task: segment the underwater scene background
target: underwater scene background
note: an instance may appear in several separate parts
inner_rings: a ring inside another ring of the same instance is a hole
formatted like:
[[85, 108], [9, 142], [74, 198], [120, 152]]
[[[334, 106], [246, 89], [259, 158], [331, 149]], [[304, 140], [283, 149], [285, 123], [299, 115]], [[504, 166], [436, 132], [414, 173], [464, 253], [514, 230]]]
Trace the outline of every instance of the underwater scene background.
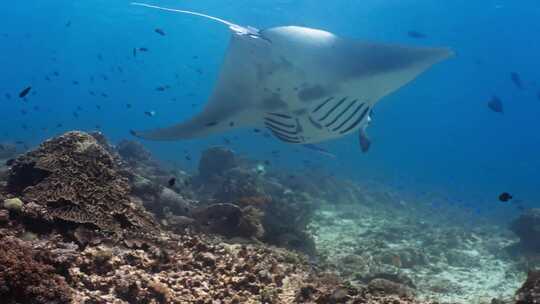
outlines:
[[[540, 7], [535, 0], [510, 1], [498, 0], [458, 1], [366, 0], [362, 1], [258, 0], [247, 1], [175, 0], [151, 1], [156, 5], [200, 12], [261, 29], [282, 25], [297, 25], [326, 30], [341, 36], [358, 40], [420, 46], [447, 46], [457, 55], [440, 63], [376, 105], [368, 131], [373, 145], [367, 153], [362, 153], [356, 135], [316, 144], [330, 153], [323, 153], [297, 145], [288, 145], [253, 129], [237, 130], [200, 139], [165, 142], [142, 141], [130, 135], [130, 130], [144, 130], [173, 125], [201, 111], [216, 81], [231, 34], [226, 27], [201, 18], [142, 8], [121, 0], [47, 1], [11, 1], [0, 9], [0, 144], [15, 145], [18, 155], [37, 148], [45, 140], [72, 130], [101, 131], [112, 144], [125, 140], [139, 141], [165, 171], [182, 171], [195, 175], [200, 169], [199, 158], [209, 147], [222, 146], [251, 161], [250, 165], [264, 174], [309, 179], [309, 184], [326, 193], [316, 207], [312, 206], [305, 227], [315, 245], [309, 263], [336, 270], [344, 280], [366, 281], [371, 273], [390, 273], [408, 276], [412, 282], [387, 275], [414, 290], [419, 297], [449, 303], [490, 303], [494, 297], [511, 304], [528, 271], [538, 264], [540, 255], [512, 245], [519, 241], [515, 220], [525, 214], [538, 221], [531, 225], [533, 243], [538, 241], [539, 206], [540, 134], [537, 129], [540, 115], [540, 38]], [[394, 269], [370, 268], [354, 269], [367, 254]], [[331, 194], [356, 190], [354, 195], [332, 201]], [[455, 258], [429, 259], [451, 250]], [[494, 111], [493, 100], [498, 100], [504, 111]], [[295, 191], [296, 181], [281, 181]], [[32, 88], [24, 98], [19, 96], [26, 87]], [[325, 178], [334, 178], [340, 182], [326, 182]]]

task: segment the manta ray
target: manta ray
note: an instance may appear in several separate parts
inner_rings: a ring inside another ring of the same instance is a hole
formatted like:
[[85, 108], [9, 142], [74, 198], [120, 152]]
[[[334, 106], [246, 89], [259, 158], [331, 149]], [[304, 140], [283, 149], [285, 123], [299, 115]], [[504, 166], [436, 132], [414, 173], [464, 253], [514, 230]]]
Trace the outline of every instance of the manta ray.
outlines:
[[215, 86], [202, 112], [189, 119], [174, 126], [146, 131], [134, 131], [133, 135], [150, 140], [174, 140], [199, 138], [238, 128], [252, 127], [268, 129], [277, 139], [290, 144], [311, 144], [346, 136], [357, 131], [363, 152], [369, 148], [369, 141], [365, 131], [370, 121], [370, 113], [377, 102], [414, 79], [433, 65], [452, 56], [453, 52], [447, 48], [429, 48], [364, 42], [340, 37], [328, 31], [299, 26], [279, 26], [261, 30], [250, 26], [241, 26], [219, 18], [195, 12], [161, 7], [142, 3], [131, 4], [179, 13], [195, 15], [213, 20], [226, 25], [231, 31], [230, 43]]

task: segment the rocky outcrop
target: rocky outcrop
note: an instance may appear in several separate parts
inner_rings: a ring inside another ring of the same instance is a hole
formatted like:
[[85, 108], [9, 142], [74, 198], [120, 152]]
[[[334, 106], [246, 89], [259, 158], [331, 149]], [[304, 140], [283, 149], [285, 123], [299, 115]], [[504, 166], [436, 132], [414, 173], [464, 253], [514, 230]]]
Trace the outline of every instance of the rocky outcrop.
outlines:
[[530, 271], [526, 281], [521, 288], [517, 291], [516, 296], [516, 300], [515, 304], [533, 304], [540, 303], [540, 271], [536, 270], [537, 271]]

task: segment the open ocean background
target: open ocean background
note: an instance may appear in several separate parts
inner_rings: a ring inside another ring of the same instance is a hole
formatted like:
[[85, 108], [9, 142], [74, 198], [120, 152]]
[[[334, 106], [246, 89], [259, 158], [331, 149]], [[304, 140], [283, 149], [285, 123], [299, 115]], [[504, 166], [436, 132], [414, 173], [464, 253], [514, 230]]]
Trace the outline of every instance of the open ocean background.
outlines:
[[[162, 160], [188, 170], [196, 170], [196, 161], [201, 151], [212, 145], [223, 144], [223, 137], [231, 138], [233, 150], [291, 170], [305, 166], [305, 161], [330, 173], [365, 180], [376, 180], [399, 190], [406, 196], [425, 201], [434, 193], [445, 199], [436, 203], [462, 205], [479, 217], [504, 222], [517, 216], [516, 202], [502, 203], [497, 198], [501, 192], [508, 191], [526, 208], [540, 205], [540, 166], [540, 38], [540, 7], [535, 0], [505, 1], [366, 0], [362, 1], [210, 0], [174, 1], [150, 1], [157, 5], [197, 11], [223, 18], [239, 24], [263, 28], [281, 25], [300, 25], [327, 30], [341, 36], [372, 41], [428, 46], [448, 46], [456, 51], [457, 57], [437, 65], [412, 83], [381, 101], [374, 109], [373, 121], [368, 131], [374, 144], [368, 154], [361, 154], [356, 135], [320, 145], [338, 156], [335, 160], [298, 146], [290, 146], [245, 130], [199, 140], [171, 142], [143, 142]], [[200, 18], [157, 11], [129, 5], [129, 1], [112, 0], [28, 0], [5, 2], [0, 10], [0, 142], [22, 141], [30, 148], [53, 136], [71, 129], [88, 130], [100, 129], [113, 142], [130, 137], [129, 129], [143, 130], [176, 123], [201, 110], [213, 86], [230, 37], [227, 27]], [[487, 103], [494, 94], [504, 102], [505, 114], [501, 115], [488, 110]], [[512, 72], [518, 72], [525, 85], [522, 91], [509, 79]], [[33, 90], [25, 102], [18, 97], [19, 91], [31, 85]], [[412, 30], [427, 34], [426, 39], [413, 39], [406, 34]], [[146, 47], [149, 52], [139, 52], [134, 58], [132, 49]], [[281, 159], [272, 159], [272, 150], [281, 150]], [[155, 88], [169, 84], [172, 88], [161, 93]], [[163, 29], [167, 35], [161, 36], [154, 32], [155, 27]], [[145, 116], [145, 111], [156, 111], [155, 117]]]

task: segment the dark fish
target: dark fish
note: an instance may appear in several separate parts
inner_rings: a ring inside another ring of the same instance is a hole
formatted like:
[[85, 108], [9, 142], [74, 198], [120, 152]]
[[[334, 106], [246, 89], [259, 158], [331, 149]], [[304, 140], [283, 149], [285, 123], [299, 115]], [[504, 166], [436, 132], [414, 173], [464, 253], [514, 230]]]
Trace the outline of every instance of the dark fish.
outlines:
[[504, 112], [502, 101], [496, 96], [493, 96], [491, 100], [487, 104], [489, 108], [490, 109], [495, 112], [503, 114]]
[[150, 117], [152, 117], [156, 115], [156, 112], [154, 111], [145, 111], [144, 114]]
[[59, 77], [60, 76], [59, 72], [55, 71], [53, 73], [54, 76]]
[[229, 126], [232, 127], [234, 127], [235, 124], [232, 120], [230, 123], [229, 121]]
[[498, 200], [499, 198], [499, 201], [503, 202], [507, 202], [511, 200], [513, 198], [512, 195], [506, 192], [503, 192], [503, 193], [499, 195]]
[[166, 90], [167, 89], [163, 86], [160, 86], [156, 88], [156, 91], [161, 91], [162, 92]]
[[185, 157], [186, 160], [191, 161], [192, 160], [191, 156], [187, 155]]
[[80, 106], [76, 106], [78, 107], [76, 108], [78, 111], [82, 111], [84, 109]]
[[104, 98], [108, 98], [109, 97], [108, 94], [104, 93], [99, 94]]
[[266, 166], [270, 166], [271, 165], [270, 161], [266, 160], [265, 159], [264, 163]]
[[165, 36], [166, 35], [164, 31], [162, 29], [158, 28], [157, 27], [154, 31], [158, 34], [162, 36]]
[[256, 128], [252, 130], [254, 131], [252, 132], [256, 133], [260, 133], [261, 131], [261, 130]]
[[49, 76], [45, 76], [45, 80], [47, 81], [51, 81], [51, 80]]
[[26, 97], [31, 90], [32, 89], [31, 86], [28, 86], [19, 93], [19, 97], [22, 98]]
[[517, 72], [512, 72], [510, 76], [512, 81], [517, 88], [521, 90], [523, 89], [523, 83], [520, 76]]
[[100, 110], [102, 109], [101, 105], [96, 105], [96, 107], [99, 111]]
[[61, 123], [59, 123], [55, 126], [58, 128], [62, 128], [63, 126], [63, 124]]
[[79, 82], [77, 81], [72, 81], [72, 84], [75, 85], [79, 85]]
[[95, 96], [96, 96], [96, 93], [95, 92], [90, 90], [89, 93], [90, 95]]
[[176, 178], [172, 177], [174, 178], [169, 179], [168, 182], [169, 187], [173, 187], [174, 186], [176, 182]]
[[126, 103], [126, 108], [131, 109], [132, 107], [132, 105], [128, 103], [127, 105]]
[[138, 50], [141, 52], [147, 52], [150, 50], [148, 48], [144, 47], [140, 47]]
[[70, 22], [72, 21], [68, 21], [65, 25], [65, 27], [70, 27], [72, 23]]
[[79, 118], [79, 114], [76, 112], [74, 112], [72, 113], [75, 118]]
[[215, 122], [210, 122], [205, 125], [208, 127], [215, 126], [219, 123]]
[[137, 133], [133, 130], [129, 130], [129, 133], [133, 136], [137, 137]]
[[20, 111], [22, 115], [26, 115], [28, 113], [27, 110], [23, 109]]
[[104, 74], [101, 74], [102, 79], [106, 81], [108, 81], [109, 78]]
[[410, 38], [421, 39], [427, 38], [427, 35], [423, 33], [413, 30], [409, 30], [407, 34]]
[[103, 57], [102, 54], [98, 54], [97, 56], [98, 60], [103, 61]]

